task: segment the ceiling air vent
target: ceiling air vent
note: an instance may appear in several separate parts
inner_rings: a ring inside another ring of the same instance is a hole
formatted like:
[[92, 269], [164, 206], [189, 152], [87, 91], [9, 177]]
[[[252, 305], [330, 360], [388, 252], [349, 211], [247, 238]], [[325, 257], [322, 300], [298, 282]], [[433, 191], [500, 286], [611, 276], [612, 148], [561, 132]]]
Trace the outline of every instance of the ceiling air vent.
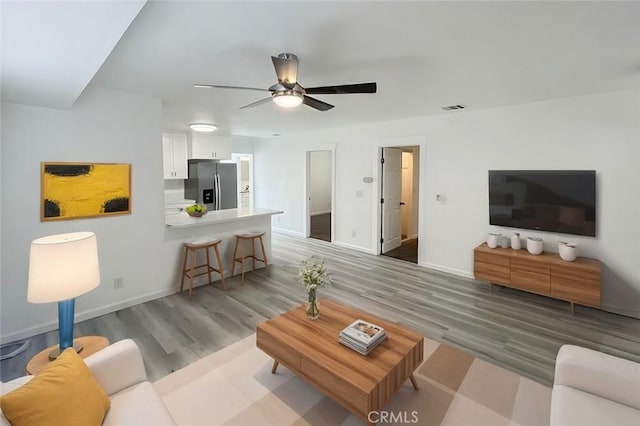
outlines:
[[465, 106], [461, 104], [458, 104], [456, 105], [445, 106], [441, 108], [446, 111], [465, 109]]

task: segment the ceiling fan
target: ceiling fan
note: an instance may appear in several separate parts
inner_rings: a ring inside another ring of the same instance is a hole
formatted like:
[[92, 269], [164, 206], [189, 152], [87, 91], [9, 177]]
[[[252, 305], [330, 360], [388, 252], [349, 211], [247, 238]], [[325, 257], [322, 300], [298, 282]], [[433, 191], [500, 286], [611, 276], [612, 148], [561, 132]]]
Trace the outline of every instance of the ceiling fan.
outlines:
[[270, 96], [239, 108], [242, 109], [251, 108], [273, 100], [277, 105], [286, 108], [292, 108], [304, 104], [320, 111], [328, 111], [335, 106], [314, 98], [307, 95], [328, 94], [343, 94], [376, 93], [377, 87], [376, 82], [321, 87], [305, 88], [298, 83], [297, 74], [299, 61], [296, 55], [289, 53], [282, 53], [275, 57], [271, 57], [277, 76], [278, 82], [267, 89], [248, 87], [201, 84], [192, 85], [198, 88], [216, 88], [249, 90], [271, 92]]

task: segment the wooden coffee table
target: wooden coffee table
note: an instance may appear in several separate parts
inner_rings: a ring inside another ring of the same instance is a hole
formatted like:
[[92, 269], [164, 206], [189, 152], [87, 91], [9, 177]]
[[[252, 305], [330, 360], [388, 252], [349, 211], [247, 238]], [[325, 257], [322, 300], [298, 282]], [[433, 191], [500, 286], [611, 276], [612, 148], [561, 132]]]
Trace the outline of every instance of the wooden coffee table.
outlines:
[[[373, 316], [328, 300], [321, 300], [320, 305], [320, 318], [313, 322], [306, 317], [304, 305], [257, 325], [256, 346], [275, 359], [271, 373], [275, 373], [279, 363], [283, 364], [297, 375], [319, 389], [330, 398], [351, 412], [364, 419], [367, 425], [373, 424], [368, 419], [369, 412], [381, 410], [408, 378], [416, 390], [418, 389], [413, 373], [423, 360], [423, 336]], [[388, 338], [368, 355], [364, 356], [340, 344], [338, 340], [340, 331], [357, 319], [362, 319], [378, 325], [384, 328]]]

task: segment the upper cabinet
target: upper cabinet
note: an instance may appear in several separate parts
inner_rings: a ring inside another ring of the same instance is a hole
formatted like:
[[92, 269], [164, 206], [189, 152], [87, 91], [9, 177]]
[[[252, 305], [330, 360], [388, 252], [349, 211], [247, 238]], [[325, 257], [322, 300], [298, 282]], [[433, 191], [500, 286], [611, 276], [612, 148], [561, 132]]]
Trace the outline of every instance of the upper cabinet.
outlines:
[[170, 132], [162, 132], [163, 159], [164, 179], [187, 179], [188, 175], [187, 155], [187, 137], [186, 133]]
[[231, 159], [232, 145], [232, 138], [224, 136], [216, 136], [192, 133], [191, 144], [191, 159], [211, 159], [220, 160]]

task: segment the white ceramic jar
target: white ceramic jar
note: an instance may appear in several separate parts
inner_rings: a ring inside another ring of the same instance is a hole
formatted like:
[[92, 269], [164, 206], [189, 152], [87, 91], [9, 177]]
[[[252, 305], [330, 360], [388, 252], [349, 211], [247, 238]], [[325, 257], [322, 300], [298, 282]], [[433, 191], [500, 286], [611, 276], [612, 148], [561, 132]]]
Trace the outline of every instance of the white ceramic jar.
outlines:
[[543, 251], [543, 240], [542, 238], [532, 237], [527, 237], [527, 249], [530, 254], [534, 255], [538, 255], [542, 253]]
[[511, 238], [511, 248], [515, 250], [520, 250], [521, 248], [521, 243], [520, 234], [516, 232], [516, 233], [513, 234]]
[[576, 243], [559, 242], [558, 249], [560, 257], [564, 260], [570, 262], [574, 261], [577, 258]]
[[487, 244], [489, 248], [495, 248], [498, 246], [501, 234], [499, 233], [489, 233], [488, 235]]

